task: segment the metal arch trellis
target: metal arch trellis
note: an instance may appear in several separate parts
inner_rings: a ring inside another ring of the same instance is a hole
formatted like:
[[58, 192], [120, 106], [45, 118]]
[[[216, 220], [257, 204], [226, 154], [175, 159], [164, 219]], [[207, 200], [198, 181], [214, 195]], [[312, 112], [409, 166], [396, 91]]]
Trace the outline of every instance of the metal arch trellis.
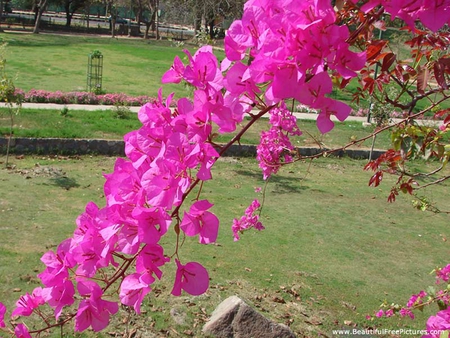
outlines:
[[103, 56], [100, 51], [96, 50], [89, 54], [88, 59], [87, 82], [87, 92], [101, 93], [102, 89], [102, 84], [103, 62]]

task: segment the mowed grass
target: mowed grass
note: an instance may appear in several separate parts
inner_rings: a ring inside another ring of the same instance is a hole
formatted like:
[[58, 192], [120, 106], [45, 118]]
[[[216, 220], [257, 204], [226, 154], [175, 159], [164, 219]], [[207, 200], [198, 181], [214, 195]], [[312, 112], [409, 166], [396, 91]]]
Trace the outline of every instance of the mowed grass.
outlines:
[[[15, 137], [35, 137], [39, 138], [52, 137], [60, 138], [113, 139], [117, 140], [122, 139], [125, 134], [142, 126], [135, 113], [126, 114], [126, 118], [118, 118], [116, 110], [108, 111], [97, 111], [69, 110], [65, 117], [59, 110], [33, 109], [22, 109], [19, 114], [13, 117], [14, 124], [13, 131]], [[299, 137], [292, 138], [293, 145], [301, 147], [339, 147], [366, 136], [374, 131], [374, 126], [363, 126], [361, 122], [356, 121], [336, 122], [335, 127], [332, 131], [324, 135], [319, 132], [315, 120], [299, 120], [298, 125], [303, 134]], [[260, 139], [260, 132], [269, 128], [268, 119], [262, 119], [251, 127], [241, 140], [242, 144], [258, 144]], [[9, 118], [6, 109], [0, 108], [0, 135], [9, 135]], [[385, 132], [376, 137], [375, 148], [387, 150], [390, 146], [390, 132]], [[236, 133], [229, 134], [217, 134], [215, 141], [221, 143], [227, 143]], [[354, 145], [353, 148], [370, 148], [372, 144], [372, 137], [365, 141]], [[246, 119], [238, 126], [237, 132], [250, 120]]]
[[[116, 333], [125, 331], [127, 325], [132, 329], [154, 332], [159, 336], [202, 336], [200, 329], [215, 307], [228, 296], [238, 295], [265, 315], [279, 322], [286, 323], [301, 337], [312, 337], [322, 333], [330, 337], [332, 329], [343, 327], [350, 323], [361, 328], [371, 326], [388, 329], [409, 328], [424, 328], [429, 311], [419, 315], [415, 321], [398, 319], [367, 321], [365, 316], [374, 312], [383, 300], [405, 303], [410, 295], [435, 283], [429, 273], [433, 268], [447, 263], [448, 215], [418, 212], [412, 209], [410, 196], [400, 196], [397, 202], [390, 204], [386, 201], [393, 180], [387, 177], [381, 187], [375, 189], [366, 186], [371, 174], [362, 170], [365, 162], [346, 159], [324, 159], [312, 162], [300, 162], [285, 168], [265, 185], [254, 160], [226, 158], [217, 163], [213, 171], [214, 181], [204, 183], [202, 196], [215, 204], [213, 209], [222, 222], [217, 245], [203, 246], [194, 238], [187, 238], [180, 250], [182, 261], [201, 261], [210, 271], [211, 288], [204, 296], [194, 297], [184, 294], [180, 299], [169, 295], [172, 285], [173, 267], [169, 266], [164, 270], [166, 277], [154, 285], [154, 292], [148, 295], [144, 303], [144, 317], [137, 317], [121, 312], [108, 330]], [[0, 300], [11, 308], [19, 294], [28, 291], [39, 285], [35, 276], [44, 268], [39, 259], [44, 252], [51, 249], [73, 232], [77, 215], [83, 211], [85, 204], [91, 200], [103, 207], [102, 172], [112, 172], [114, 159], [102, 157], [30, 157], [13, 160], [15, 166], [13, 170], [0, 169], [0, 213]], [[233, 217], [239, 217], [254, 198], [262, 200], [263, 196], [255, 192], [255, 187], [266, 187], [262, 219], [266, 229], [261, 232], [249, 231], [237, 242], [233, 241], [230, 227]], [[448, 194], [448, 184], [444, 184], [431, 192], [431, 199], [442, 202]], [[169, 256], [175, 251], [175, 237], [172, 233], [162, 241]], [[186, 315], [184, 324], [176, 324], [170, 313], [171, 308]]]
[[[198, 47], [187, 43], [183, 46], [179, 46], [167, 40], [161, 41], [126, 38], [75, 36], [60, 34], [34, 34], [12, 33], [0, 33], [0, 40], [8, 44], [6, 57], [7, 63], [7, 74], [14, 78], [15, 86], [26, 91], [37, 89], [66, 92], [87, 90], [87, 78], [88, 56], [93, 50], [100, 50], [103, 55], [103, 90], [109, 93], [123, 93], [136, 96], [141, 95], [156, 96], [161, 84], [161, 77], [172, 65], [174, 57], [178, 55], [187, 64], [187, 58], [182, 49], [189, 49], [193, 54]], [[368, 108], [370, 102], [370, 98], [363, 99], [357, 104], [351, 100], [359, 85], [357, 81], [353, 79], [345, 89], [336, 89], [329, 95], [334, 99], [341, 100], [351, 105], [353, 109]], [[178, 98], [192, 95], [192, 90], [182, 85], [166, 84], [163, 89], [166, 94], [174, 92]], [[417, 101], [416, 112], [428, 107], [429, 103], [427, 99]], [[215, 48], [215, 53], [219, 61], [224, 58], [224, 51]], [[395, 48], [399, 45], [403, 53], [402, 40], [395, 40], [391, 42]], [[449, 102], [443, 102], [440, 108], [448, 108]], [[440, 99], [438, 94], [433, 100]]]
[[[13, 77], [16, 87], [28, 91], [32, 89], [69, 92], [74, 91], [87, 91], [87, 81], [88, 55], [95, 50], [101, 51], [103, 58], [103, 72], [102, 89], [109, 93], [125, 93], [132, 96], [145, 95], [156, 96], [161, 83], [161, 77], [170, 67], [176, 54], [185, 59], [184, 48], [191, 49], [193, 47], [175, 47], [171, 42], [136, 39], [115, 39], [108, 37], [95, 37], [41, 34], [0, 33], [0, 40], [8, 44], [6, 57], [7, 63], [6, 69], [9, 76]], [[182, 86], [166, 85], [167, 94], [176, 89], [177, 95], [184, 96], [189, 95], [189, 90]]]

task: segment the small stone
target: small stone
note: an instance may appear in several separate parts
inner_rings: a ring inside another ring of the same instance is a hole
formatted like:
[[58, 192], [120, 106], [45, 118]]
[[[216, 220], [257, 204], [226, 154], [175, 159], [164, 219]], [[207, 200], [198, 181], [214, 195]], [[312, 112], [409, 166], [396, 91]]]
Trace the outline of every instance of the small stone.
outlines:
[[186, 313], [181, 312], [181, 310], [176, 308], [173, 308], [170, 310], [170, 314], [175, 323], [179, 325], [185, 325], [186, 323]]

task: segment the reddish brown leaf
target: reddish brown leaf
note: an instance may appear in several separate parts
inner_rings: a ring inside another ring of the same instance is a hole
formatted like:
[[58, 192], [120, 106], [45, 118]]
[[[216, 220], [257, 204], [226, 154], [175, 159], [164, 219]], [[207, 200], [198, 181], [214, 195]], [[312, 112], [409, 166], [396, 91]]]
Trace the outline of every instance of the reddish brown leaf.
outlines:
[[433, 67], [434, 73], [435, 78], [438, 84], [441, 88], [446, 89], [448, 88], [444, 75], [445, 69], [444, 65], [439, 62], [435, 62]]
[[398, 192], [394, 187], [391, 191], [391, 192], [388, 197], [388, 202], [392, 203], [395, 202], [396, 198], [397, 194], [398, 196]]
[[341, 89], [345, 88], [350, 81], [350, 79], [342, 79], [341, 83], [340, 84], [340, 89]]
[[376, 40], [369, 45], [367, 49], [367, 61], [371, 61], [377, 57], [381, 52], [384, 47], [387, 43], [387, 41], [381, 40]]
[[388, 72], [389, 70], [389, 69], [396, 59], [396, 55], [393, 53], [388, 53], [388, 54], [384, 56], [381, 69], [382, 72]]
[[402, 67], [409, 75], [414, 76], [417, 74], [416, 70], [410, 66], [408, 65], [402, 65]]
[[440, 58], [438, 62], [443, 65], [445, 69], [445, 73], [450, 74], [450, 58], [446, 58], [442, 57], [443, 58]]
[[377, 187], [381, 182], [383, 177], [383, 173], [382, 171], [378, 171], [370, 178], [369, 182], [369, 186]]
[[420, 94], [424, 94], [426, 87], [427, 87], [430, 74], [429, 70], [425, 67], [419, 71], [419, 72], [417, 76], [417, 90]]

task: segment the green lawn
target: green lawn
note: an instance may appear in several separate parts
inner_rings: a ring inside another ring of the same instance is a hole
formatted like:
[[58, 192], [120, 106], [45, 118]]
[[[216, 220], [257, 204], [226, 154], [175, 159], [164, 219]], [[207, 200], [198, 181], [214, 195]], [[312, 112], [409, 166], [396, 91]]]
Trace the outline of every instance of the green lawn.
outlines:
[[[109, 111], [98, 111], [68, 110], [67, 115], [62, 115], [60, 111], [54, 110], [22, 109], [18, 115], [14, 116], [14, 125], [13, 132], [16, 137], [39, 137], [76, 138], [122, 139], [124, 134], [141, 126], [136, 114], [130, 113], [123, 118], [117, 118], [117, 110]], [[370, 134], [374, 130], [374, 126], [363, 127], [361, 122], [350, 121], [344, 122], [337, 122], [334, 130], [324, 135], [318, 131], [315, 121], [311, 120], [302, 120], [297, 123], [303, 136], [293, 138], [292, 141], [295, 146], [304, 147], [322, 146], [328, 148], [341, 146]], [[269, 125], [267, 119], [263, 119], [252, 126], [242, 140], [242, 144], [258, 144], [261, 131], [268, 129]], [[7, 110], [0, 108], [0, 135], [5, 135], [9, 133], [9, 123]], [[388, 149], [390, 145], [390, 135], [388, 131], [376, 137], [375, 148], [382, 149]], [[233, 134], [217, 135], [216, 142], [226, 143], [235, 135]], [[371, 148], [372, 137], [364, 142], [353, 147]], [[239, 125], [238, 131], [244, 125], [245, 121]]]
[[[323, 333], [330, 337], [332, 328], [344, 327], [344, 321], [350, 321], [359, 327], [374, 325], [381, 328], [424, 328], [428, 312], [419, 315], [416, 321], [395, 319], [367, 322], [365, 315], [373, 313], [383, 300], [407, 302], [409, 295], [435, 283], [429, 273], [432, 268], [446, 263], [447, 243], [442, 240], [448, 235], [448, 217], [443, 214], [433, 215], [413, 210], [410, 204], [411, 196], [402, 196], [394, 205], [386, 202], [392, 180], [388, 178], [379, 189], [366, 186], [371, 173], [362, 171], [365, 161], [325, 159], [312, 162], [299, 162], [284, 169], [267, 184], [262, 217], [266, 231], [245, 233], [239, 242], [233, 242], [230, 226], [234, 217], [240, 217], [250, 201], [262, 195], [255, 193], [254, 187], [265, 186], [255, 161], [248, 159], [223, 159], [213, 170], [214, 181], [204, 183], [202, 198], [211, 200], [222, 225], [217, 245], [201, 246], [195, 238], [187, 238], [180, 251], [182, 259], [202, 262], [210, 271], [211, 287], [206, 295], [198, 297], [183, 296], [178, 298], [169, 295], [172, 286], [173, 268], [169, 265], [164, 271], [167, 278], [155, 284], [154, 291], [144, 302], [145, 315], [140, 318], [131, 317], [133, 328], [150, 330], [164, 336], [189, 336], [185, 332], [191, 331], [198, 337], [204, 321], [221, 300], [236, 293], [264, 314], [280, 322], [290, 323], [292, 329], [300, 336], [311, 337]], [[30, 157], [13, 159], [14, 169], [0, 169], [0, 189], [3, 193], [0, 199], [0, 256], [0, 298], [10, 309], [18, 295], [39, 285], [35, 275], [43, 269], [39, 257], [73, 232], [76, 216], [83, 211], [86, 203], [91, 200], [103, 206], [102, 173], [112, 171], [114, 159], [102, 157]], [[174, 307], [187, 315], [185, 325], [176, 325], [168, 313]], [[449, 187], [445, 183], [431, 194], [434, 200], [445, 200]], [[123, 318], [128, 315], [123, 311], [107, 332], [123, 332]], [[174, 248], [174, 235], [162, 240], [169, 256]]]
[[[110, 93], [124, 93], [134, 96], [143, 95], [156, 96], [158, 90], [161, 85], [161, 77], [170, 67], [175, 56], [186, 57], [182, 51], [185, 47], [191, 50], [192, 46], [178, 47], [167, 41], [160, 41], [136, 39], [120, 39], [93, 37], [39, 34], [0, 33], [0, 40], [8, 43], [6, 59], [8, 74], [13, 77], [16, 87], [28, 91], [33, 88], [51, 91], [61, 91], [65, 92], [86, 90], [87, 80], [88, 55], [95, 50], [100, 50], [103, 55], [103, 89]], [[186, 96], [189, 92], [185, 87], [167, 85], [166, 94], [176, 89], [177, 95]]]
[[[211, 272], [211, 289], [202, 297], [169, 297], [174, 268], [166, 267], [167, 278], [157, 284], [143, 306], [145, 316], [136, 318], [123, 309], [104, 337], [125, 332], [126, 326], [164, 336], [200, 336], [201, 326], [220, 301], [231, 295], [238, 294], [264, 314], [279, 322], [287, 323], [300, 336], [331, 335], [331, 330], [350, 323], [359, 327], [400, 328], [424, 328], [429, 311], [419, 315], [416, 321], [394, 319], [369, 322], [364, 317], [373, 313], [384, 300], [406, 303], [410, 295], [435, 283], [429, 272], [435, 267], [447, 263], [448, 215], [416, 212], [411, 205], [411, 196], [401, 196], [394, 205], [386, 202], [393, 180], [387, 176], [378, 189], [366, 187], [371, 173], [362, 171], [365, 161], [325, 158], [311, 162], [298, 162], [285, 168], [267, 184], [262, 217], [266, 231], [246, 233], [238, 243], [233, 242], [230, 227], [233, 218], [240, 216], [256, 194], [253, 188], [264, 185], [255, 161], [250, 159], [223, 159], [213, 170], [214, 180], [203, 186], [204, 197], [215, 203], [214, 210], [223, 222], [217, 245], [201, 246], [193, 239], [186, 240], [181, 251], [184, 259], [201, 261]], [[12, 158], [12, 169], [4, 169], [5, 157], [0, 157], [0, 260], [0, 300], [11, 309], [17, 297], [39, 285], [35, 275], [42, 270], [41, 255], [72, 233], [77, 216], [91, 200], [103, 206], [102, 173], [112, 172], [114, 159], [101, 157], [49, 157], [28, 156]], [[70, 91], [86, 89], [87, 54], [98, 48], [104, 55], [103, 87], [108, 92], [123, 92], [130, 95], [156, 95], [162, 74], [169, 68], [175, 55], [183, 56], [181, 49], [168, 42], [86, 37], [0, 33], [0, 38], [8, 43], [7, 72], [14, 75], [17, 88]], [[64, 116], [58, 111], [23, 109], [14, 119], [14, 135], [20, 137], [60, 137], [121, 139], [125, 133], [140, 126], [135, 114], [120, 120], [113, 111], [70, 111]], [[340, 146], [374, 131], [355, 122], [338, 123], [331, 133], [320, 135], [313, 121], [298, 121], [304, 136], [294, 139], [296, 146]], [[262, 121], [251, 128], [242, 143], [257, 144], [260, 131], [267, 128], [267, 123]], [[449, 185], [444, 183], [428, 194], [433, 201], [446, 201]], [[169, 314], [172, 307], [187, 315], [185, 325], [176, 324]], [[189, 95], [189, 90], [182, 86], [165, 86], [165, 94], [175, 90], [179, 96]], [[389, 148], [388, 133], [378, 136], [374, 148]], [[8, 118], [0, 110], [0, 134], [8, 133]], [[163, 240], [169, 251], [174, 248], [173, 235]], [[217, 142], [228, 142], [229, 136], [218, 136]], [[341, 92], [337, 98], [348, 97], [349, 92]], [[370, 147], [370, 139], [358, 147]]]

